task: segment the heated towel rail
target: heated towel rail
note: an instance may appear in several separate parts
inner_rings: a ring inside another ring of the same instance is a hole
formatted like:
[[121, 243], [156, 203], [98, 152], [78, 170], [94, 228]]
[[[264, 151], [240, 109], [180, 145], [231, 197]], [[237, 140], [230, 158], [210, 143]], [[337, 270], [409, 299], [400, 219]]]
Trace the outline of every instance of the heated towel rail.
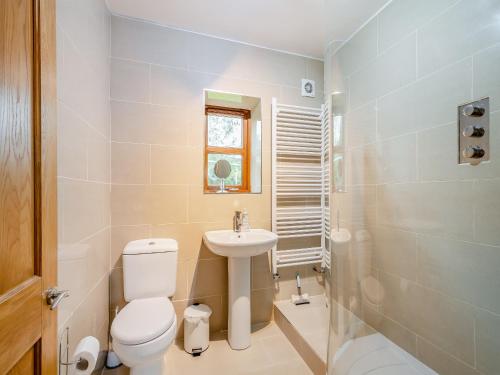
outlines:
[[300, 265], [321, 263], [321, 267], [330, 267], [329, 247], [329, 236], [330, 218], [328, 204], [329, 199], [330, 171], [329, 161], [330, 149], [330, 130], [328, 124], [328, 109], [324, 106], [317, 108], [303, 107], [279, 104], [274, 97], [272, 104], [272, 230], [278, 235], [279, 241], [272, 251], [272, 262], [273, 276], [278, 277], [278, 268]]

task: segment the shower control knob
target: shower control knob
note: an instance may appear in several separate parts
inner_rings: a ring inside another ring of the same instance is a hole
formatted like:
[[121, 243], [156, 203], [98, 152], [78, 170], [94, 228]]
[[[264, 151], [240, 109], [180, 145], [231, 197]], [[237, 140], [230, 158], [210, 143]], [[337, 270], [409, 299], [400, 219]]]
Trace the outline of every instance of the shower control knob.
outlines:
[[485, 132], [485, 130], [483, 127], [479, 127], [471, 125], [471, 126], [466, 127], [463, 131], [463, 135], [466, 137], [480, 137], [484, 136]]
[[463, 154], [465, 158], [479, 159], [485, 156], [485, 152], [481, 147], [477, 146], [469, 146], [463, 150]]
[[463, 108], [463, 113], [465, 116], [472, 117], [480, 117], [484, 115], [485, 111], [485, 109], [481, 107], [476, 106], [472, 104], [468, 105]]

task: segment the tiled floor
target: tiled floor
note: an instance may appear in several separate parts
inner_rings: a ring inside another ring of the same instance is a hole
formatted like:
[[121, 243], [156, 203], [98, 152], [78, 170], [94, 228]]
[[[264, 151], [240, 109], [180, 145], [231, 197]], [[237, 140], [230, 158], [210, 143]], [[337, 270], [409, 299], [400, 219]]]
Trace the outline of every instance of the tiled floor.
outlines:
[[[201, 374], [210, 375], [312, 375], [312, 373], [281, 331], [273, 322], [265, 326], [256, 327], [252, 335], [252, 346], [246, 350], [240, 351], [235, 351], [230, 348], [224, 336], [212, 338], [209, 349], [199, 357], [192, 357], [183, 350], [182, 343], [171, 346], [166, 356], [167, 368], [166, 375], [197, 375]], [[128, 369], [123, 366], [117, 369], [104, 371], [104, 375], [129, 375]]]

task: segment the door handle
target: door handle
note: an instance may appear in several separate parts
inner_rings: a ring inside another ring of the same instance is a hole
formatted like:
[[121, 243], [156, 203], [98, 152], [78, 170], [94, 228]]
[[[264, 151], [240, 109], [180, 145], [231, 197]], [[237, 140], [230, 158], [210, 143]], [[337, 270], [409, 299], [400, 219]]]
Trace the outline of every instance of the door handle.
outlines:
[[56, 309], [62, 300], [70, 295], [68, 290], [59, 290], [56, 288], [49, 288], [45, 293], [46, 298], [46, 302], [50, 307], [51, 311], [52, 310]]

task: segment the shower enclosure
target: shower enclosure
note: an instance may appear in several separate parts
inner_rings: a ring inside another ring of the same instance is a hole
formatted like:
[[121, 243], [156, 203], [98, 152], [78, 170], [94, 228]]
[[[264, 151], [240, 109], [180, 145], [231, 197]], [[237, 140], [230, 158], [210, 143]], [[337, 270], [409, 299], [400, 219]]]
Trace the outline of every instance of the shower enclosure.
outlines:
[[[325, 83], [333, 133], [331, 201], [332, 230], [331, 239], [331, 269], [327, 274], [330, 299], [330, 330], [328, 352], [328, 374], [342, 375], [365, 374], [459, 374], [500, 375], [500, 0], [393, 0], [344, 44], [332, 42], [327, 45], [325, 60]], [[480, 137], [489, 137], [489, 159], [460, 164], [459, 127], [457, 121], [460, 105], [489, 97], [489, 107], [482, 116], [489, 116], [489, 130]]]

